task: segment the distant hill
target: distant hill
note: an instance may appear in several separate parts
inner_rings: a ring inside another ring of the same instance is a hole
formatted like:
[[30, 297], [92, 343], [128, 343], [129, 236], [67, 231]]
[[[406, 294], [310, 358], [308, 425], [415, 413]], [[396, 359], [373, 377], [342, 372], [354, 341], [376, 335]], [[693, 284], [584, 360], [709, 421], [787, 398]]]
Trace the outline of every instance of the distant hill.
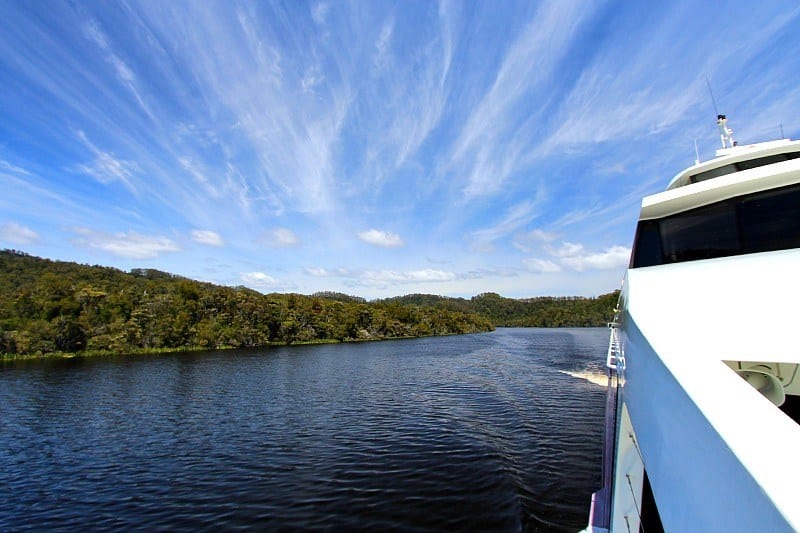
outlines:
[[122, 353], [182, 349], [207, 349], [260, 346], [276, 343], [347, 341], [481, 332], [493, 329], [491, 322], [482, 316], [464, 311], [387, 302], [366, 302], [360, 298], [337, 293], [321, 293], [311, 296], [292, 294], [263, 294], [244, 287], [226, 287], [200, 282], [152, 269], [135, 269], [128, 273], [118, 269], [42, 259], [12, 250], [0, 251], [0, 353], [10, 355], [44, 355], [49, 353], [108, 352]]
[[506, 298], [494, 293], [486, 293], [475, 296], [470, 299], [445, 297], [427, 294], [414, 294], [377, 301], [399, 305], [415, 305], [424, 308], [432, 308], [478, 314], [489, 319], [495, 327], [580, 327], [605, 326], [613, 317], [613, 311], [616, 306], [619, 295], [619, 290], [593, 298], [577, 297], [542, 297], [523, 299]]
[[12, 250], [0, 251], [0, 354], [20, 355], [89, 352], [139, 352], [182, 349], [210, 349], [298, 343], [365, 340], [453, 334], [487, 331], [499, 326], [565, 327], [582, 326], [602, 326], [611, 320], [619, 291], [592, 298], [584, 297], [512, 299], [488, 292], [468, 299], [419, 294], [370, 301], [338, 292], [321, 292], [308, 296], [296, 294], [263, 294], [245, 287], [226, 287], [192, 280], [153, 269], [135, 269], [128, 273], [118, 269], [42, 259]]

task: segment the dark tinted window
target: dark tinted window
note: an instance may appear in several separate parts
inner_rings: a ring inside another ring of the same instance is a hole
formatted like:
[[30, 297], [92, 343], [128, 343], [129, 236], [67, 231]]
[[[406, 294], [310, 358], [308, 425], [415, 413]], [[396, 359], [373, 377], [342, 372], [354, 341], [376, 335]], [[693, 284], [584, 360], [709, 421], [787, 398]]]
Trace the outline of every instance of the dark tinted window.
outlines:
[[655, 220], [647, 220], [639, 223], [634, 241], [631, 267], [641, 267], [657, 265], [662, 263], [662, 257], [659, 230], [659, 221]]
[[699, 182], [718, 177], [725, 175], [734, 173], [738, 171], [737, 167], [734, 164], [724, 165], [724, 166], [715, 168], [711, 170], [700, 173], [691, 177], [690, 180], [692, 182]]
[[796, 248], [800, 248], [800, 186], [794, 186], [743, 196], [713, 204], [658, 220], [641, 221], [637, 229], [632, 264], [633, 268], [743, 254]]
[[788, 153], [778, 154], [739, 162], [726, 165], [697, 174], [690, 177], [690, 182], [694, 183], [733, 173], [739, 171], [747, 170], [800, 157], [800, 152], [790, 152]]
[[662, 220], [660, 226], [662, 253], [667, 262], [679, 262], [725, 256], [737, 253], [740, 247], [736, 225], [735, 212], [731, 205], [723, 203], [701, 208], [673, 217]]
[[800, 188], [794, 188], [789, 190], [781, 190], [742, 200], [738, 206], [738, 215], [742, 236], [743, 253], [792, 248], [800, 248]]

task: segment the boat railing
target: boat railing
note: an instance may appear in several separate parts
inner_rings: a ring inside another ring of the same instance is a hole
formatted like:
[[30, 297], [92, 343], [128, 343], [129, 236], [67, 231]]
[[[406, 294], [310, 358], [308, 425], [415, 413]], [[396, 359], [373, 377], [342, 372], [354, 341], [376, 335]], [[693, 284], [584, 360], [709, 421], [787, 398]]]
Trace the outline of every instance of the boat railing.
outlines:
[[607, 352], [606, 366], [610, 369], [617, 370], [618, 364], [621, 358], [621, 349], [619, 333], [620, 324], [616, 322], [612, 322], [608, 324], [610, 330], [608, 351]]

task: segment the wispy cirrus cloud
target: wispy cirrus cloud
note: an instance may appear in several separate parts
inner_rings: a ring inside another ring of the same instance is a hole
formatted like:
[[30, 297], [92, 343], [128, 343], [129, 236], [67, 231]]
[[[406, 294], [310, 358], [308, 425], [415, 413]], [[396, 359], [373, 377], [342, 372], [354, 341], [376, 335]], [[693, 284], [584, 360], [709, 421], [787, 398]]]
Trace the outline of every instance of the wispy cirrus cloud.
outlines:
[[536, 109], [530, 117], [520, 117], [518, 110], [523, 98], [548, 98], [539, 92], [545, 89], [581, 24], [591, 16], [593, 10], [580, 2], [567, 1], [541, 5], [535, 15], [524, 27], [509, 48], [489, 89], [467, 119], [461, 134], [455, 142], [443, 165], [444, 172], [467, 175], [463, 191], [468, 199], [496, 193], [508, 177], [519, 168], [524, 146], [522, 139], [530, 138], [537, 121], [530, 118], [538, 116]]
[[136, 196], [137, 192], [134, 182], [136, 173], [140, 170], [135, 162], [129, 161], [116, 157], [113, 153], [99, 149], [97, 146], [90, 141], [84, 132], [79, 130], [75, 133], [80, 140], [93, 154], [95, 158], [92, 162], [84, 164], [78, 165], [78, 170], [85, 174], [90, 176], [99, 182], [104, 184], [108, 184], [117, 181], [121, 182], [130, 192]]
[[119, 81], [132, 93], [142, 110], [146, 112], [148, 116], [152, 117], [152, 113], [142, 98], [136, 86], [136, 77], [133, 71], [123, 59], [113, 50], [108, 37], [99, 26], [96, 21], [92, 20], [85, 24], [84, 29], [86, 36], [96, 44], [106, 55], [106, 61], [113, 66]]
[[474, 250], [488, 253], [492, 251], [494, 241], [507, 236], [525, 226], [537, 217], [538, 213], [538, 206], [541, 201], [541, 196], [534, 200], [527, 200], [510, 206], [502, 218], [493, 225], [489, 227], [472, 232], [472, 246]]
[[[681, 3], [669, 9], [661, 9], [660, 23], [639, 46], [631, 48], [629, 40], [623, 33], [617, 33], [583, 70], [562, 102], [556, 129], [535, 149], [538, 155], [561, 153], [566, 149], [611, 141], [628, 139], [632, 136], [647, 137], [656, 135], [676, 125], [690, 123], [689, 117], [699, 112], [710, 115], [711, 107], [706, 78], [719, 81], [728, 71], [731, 62], [749, 62], [758, 57], [770, 40], [778, 38], [800, 15], [797, 5], [779, 17], [767, 19], [755, 30], [742, 6], [734, 6], [727, 12], [725, 29], [740, 36], [747, 32], [748, 38], [734, 40], [728, 47], [715, 46], [716, 33], [708, 30], [710, 25], [718, 24], [717, 15], [710, 12], [697, 13], [692, 3]], [[779, 83], [786, 79], [788, 66], [777, 62], [766, 67], [758, 84], [743, 83], [726, 101], [736, 100], [742, 121], [760, 121], [763, 106], [751, 107], [763, 94], [762, 87]], [[709, 116], [709, 132], [687, 132], [690, 141], [692, 136], [713, 137], [713, 116]], [[674, 62], [682, 65], [669, 76], [663, 77], [663, 66]], [[676, 41], [675, 35], [692, 34], [695, 38]], [[703, 55], [692, 52], [699, 49], [707, 50]], [[658, 57], [661, 65], [654, 65], [653, 57]], [[757, 114], [743, 108], [759, 109]]]
[[326, 2], [318, 2], [313, 6], [312, 11], [312, 18], [314, 22], [318, 25], [322, 25], [325, 23], [327, 15], [330, 9], [330, 5]]
[[[562, 283], [558, 293], [611, 279], [624, 254], [617, 244], [630, 242], [641, 196], [658, 190], [675, 171], [694, 159], [693, 140], [713, 151], [716, 140], [704, 76], [710, 77], [721, 111], [729, 113], [739, 141], [784, 127], [792, 137], [798, 130], [787, 120], [800, 103], [795, 74], [800, 66], [800, 39], [795, 34], [800, 8], [786, 0], [758, 6], [733, 1], [721, 11], [684, 0], [654, 4], [611, 2], [490, 3], [449, 1], [395, 4], [328, 2], [273, 4], [233, 0], [229, 3], [0, 3], [0, 219], [29, 225], [42, 235], [36, 246], [55, 258], [64, 228], [92, 228], [66, 244], [107, 253], [116, 258], [158, 258], [160, 268], [192, 273], [209, 245], [222, 260], [217, 281], [237, 283], [243, 273], [262, 272], [248, 280], [275, 289], [296, 276], [308, 291], [356, 286], [376, 295], [424, 288], [462, 293], [505, 289], [520, 294]], [[279, 248], [268, 268], [253, 265], [265, 246]], [[344, 262], [339, 268], [306, 266], [327, 264], [333, 254]]]
[[4, 160], [0, 160], [0, 171], [6, 172], [10, 172], [14, 174], [26, 176], [30, 176], [33, 175], [29, 171]]

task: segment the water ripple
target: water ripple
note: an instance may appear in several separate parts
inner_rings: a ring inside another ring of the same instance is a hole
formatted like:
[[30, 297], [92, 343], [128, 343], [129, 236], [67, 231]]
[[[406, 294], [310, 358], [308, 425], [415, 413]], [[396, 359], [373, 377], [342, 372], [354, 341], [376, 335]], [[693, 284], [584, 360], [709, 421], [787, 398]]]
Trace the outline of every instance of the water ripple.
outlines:
[[472, 530], [577, 530], [585, 525], [590, 493], [598, 484], [603, 390], [566, 374], [593, 371], [604, 354], [606, 332], [601, 329], [540, 330], [506, 329], [489, 334], [367, 344], [321, 346], [161, 356], [16, 363], [0, 366], [0, 434], [4, 438], [0, 453], [0, 530], [147, 529], [178, 531], [224, 529], [376, 529], [401, 531]]

